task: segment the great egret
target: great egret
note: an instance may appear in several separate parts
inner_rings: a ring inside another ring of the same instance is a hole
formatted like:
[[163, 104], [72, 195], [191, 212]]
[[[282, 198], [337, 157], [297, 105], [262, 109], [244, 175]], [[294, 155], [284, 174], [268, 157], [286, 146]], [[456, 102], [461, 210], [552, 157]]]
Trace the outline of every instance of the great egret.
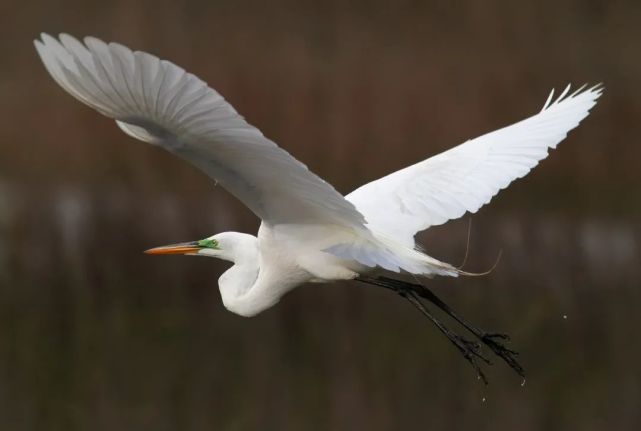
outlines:
[[386, 272], [428, 277], [439, 275], [455, 277], [466, 272], [420, 252], [413, 239], [417, 232], [476, 211], [512, 181], [525, 175], [587, 115], [602, 91], [599, 85], [569, 93], [570, 86], [554, 101], [553, 90], [540, 113], [514, 124], [487, 134], [363, 186], [344, 196], [243, 119], [222, 96], [200, 79], [172, 63], [149, 54], [87, 36], [83, 43], [64, 33], [57, 39], [44, 33], [34, 44], [48, 72], [63, 89], [85, 104], [113, 119], [127, 135], [163, 148], [197, 166], [247, 205], [262, 221], [257, 237], [237, 232], [220, 233], [198, 241], [159, 247], [146, 251], [151, 254], [179, 254], [209, 256], [229, 261], [235, 264], [218, 279], [223, 304], [228, 310], [243, 316], [252, 316], [276, 304], [285, 293], [304, 283], [354, 279], [394, 290], [430, 318], [475, 368], [480, 378], [485, 379], [476, 359], [488, 360], [479, 352], [480, 345], [453, 333], [432, 315], [419, 298], [426, 299], [453, 317], [522, 376], [524, 371], [515, 359], [516, 353], [504, 347], [500, 340], [507, 336], [484, 332], [461, 319], [426, 287], [381, 276]]

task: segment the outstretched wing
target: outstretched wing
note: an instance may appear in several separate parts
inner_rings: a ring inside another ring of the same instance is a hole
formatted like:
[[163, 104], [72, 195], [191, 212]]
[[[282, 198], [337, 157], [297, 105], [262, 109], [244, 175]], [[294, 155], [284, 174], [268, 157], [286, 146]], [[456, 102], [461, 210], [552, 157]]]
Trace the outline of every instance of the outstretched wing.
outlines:
[[360, 187], [346, 197], [366, 217], [369, 227], [396, 239], [409, 246], [414, 246], [414, 236], [417, 232], [462, 216], [467, 211], [474, 213], [502, 189], [506, 187], [514, 180], [524, 176], [541, 160], [548, 156], [548, 148], [555, 148], [560, 141], [588, 115], [602, 91], [601, 85], [583, 91], [583, 87], [568, 96], [570, 86], [554, 101], [552, 92], [540, 113], [512, 125], [476, 138], [435, 156]]
[[35, 46], [46, 68], [59, 85], [74, 97], [105, 115], [116, 120], [121, 129], [133, 137], [159, 146], [191, 162], [230, 191], [259, 217], [270, 224], [289, 223], [335, 223], [340, 225], [362, 227], [365, 219], [350, 203], [329, 184], [308, 170], [306, 166], [268, 139], [256, 128], [246, 122], [223, 97], [201, 80], [172, 63], [143, 52], [133, 52], [124, 46], [113, 43], [107, 44], [92, 37], [84, 38], [84, 44], [68, 35], [62, 34], [58, 40], [43, 33], [42, 40], [35, 40]]

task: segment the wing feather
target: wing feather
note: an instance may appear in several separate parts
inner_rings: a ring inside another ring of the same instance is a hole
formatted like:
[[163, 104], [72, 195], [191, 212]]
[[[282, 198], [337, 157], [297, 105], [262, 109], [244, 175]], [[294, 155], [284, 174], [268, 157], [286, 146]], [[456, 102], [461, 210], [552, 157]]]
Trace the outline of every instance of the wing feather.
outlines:
[[365, 231], [363, 215], [329, 184], [308, 170], [306, 166], [264, 136], [258, 129], [247, 123], [224, 98], [203, 81], [172, 63], [143, 52], [133, 52], [125, 46], [114, 43], [107, 44], [97, 38], [87, 37], [83, 43], [64, 33], [57, 39], [43, 33], [41, 40], [34, 41], [36, 48], [48, 72], [60, 86], [77, 99], [116, 121], [123, 131], [133, 137], [160, 146], [197, 166], [236, 196], [264, 221], [271, 224], [288, 223], [332, 223]]
[[435, 156], [360, 187], [347, 197], [367, 219], [368, 226], [400, 241], [407, 246], [414, 246], [414, 237], [417, 232], [462, 216], [467, 212], [474, 213], [514, 180], [524, 176], [541, 160], [547, 157], [549, 149], [554, 148], [587, 116], [601, 94], [603, 88], [598, 85], [585, 90], [585, 85], [569, 95], [570, 86], [566, 87], [559, 97], [554, 100], [552, 91], [540, 113], [512, 125], [476, 138]]
[[117, 125], [130, 136], [157, 145], [190, 162], [229, 190], [264, 221], [270, 224], [334, 224], [354, 229], [356, 239], [349, 243], [336, 245], [327, 251], [343, 258], [356, 260], [367, 266], [379, 266], [392, 271], [402, 270], [425, 275], [457, 275], [459, 271], [414, 249], [413, 237], [416, 232], [477, 210], [513, 180], [526, 174], [586, 116], [602, 91], [597, 87], [567, 95], [569, 87], [554, 101], [552, 93], [540, 113], [515, 125], [488, 134], [359, 188], [345, 198], [331, 186], [245, 121], [222, 96], [200, 79], [168, 61], [113, 43], [107, 44], [93, 37], [84, 38], [84, 44], [69, 35], [61, 34], [59, 40], [44, 33], [35, 46], [48, 72], [59, 85], [77, 99], [116, 121]]

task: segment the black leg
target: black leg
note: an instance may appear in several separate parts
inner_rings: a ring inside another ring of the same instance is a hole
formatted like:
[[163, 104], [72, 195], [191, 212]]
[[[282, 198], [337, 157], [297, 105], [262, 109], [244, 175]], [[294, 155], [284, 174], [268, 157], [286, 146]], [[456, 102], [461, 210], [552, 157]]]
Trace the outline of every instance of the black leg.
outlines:
[[451, 308], [426, 287], [420, 284], [409, 283], [384, 277], [379, 278], [385, 283], [393, 284], [402, 289], [409, 289], [425, 299], [431, 302], [454, 319], [474, 335], [484, 344], [503, 360], [518, 374], [522, 377], [525, 377], [523, 368], [516, 359], [518, 353], [504, 346], [499, 340], [509, 341], [509, 336], [499, 333], [486, 332], [469, 323], [456, 314]]
[[488, 384], [487, 378], [476, 361], [477, 357], [487, 364], [491, 365], [490, 361], [480, 353], [480, 344], [466, 339], [451, 331], [440, 321], [431, 314], [421, 302], [417, 295], [413, 292], [398, 293], [405, 298], [421, 312], [431, 320], [435, 325], [461, 353], [464, 357], [471, 365], [477, 373], [478, 378], [482, 380], [484, 384]]
[[484, 331], [469, 323], [462, 318], [457, 314], [444, 302], [429, 289], [421, 284], [415, 284], [389, 278], [380, 277], [386, 283], [394, 284], [401, 289], [409, 289], [431, 302], [473, 334], [484, 344], [488, 347], [517, 373], [520, 377], [525, 377], [525, 371], [516, 359], [518, 353], [513, 350], [507, 348], [500, 340], [504, 340], [509, 341], [510, 337], [504, 334]]
[[[428, 312], [418, 298], [424, 298], [439, 308], [473, 334], [484, 344], [500, 357], [520, 376], [524, 377], [524, 370], [516, 359], [518, 353], [505, 347], [499, 340], [509, 340], [508, 335], [486, 332], [469, 323], [460, 317], [445, 303], [430, 290], [424, 286], [384, 277], [373, 279], [360, 277], [356, 280], [390, 289], [407, 299], [433, 322], [461, 352], [477, 371], [479, 377], [486, 381], [477, 364], [473, 360], [475, 355], [490, 363], [478, 353], [478, 348], [471, 349], [472, 343], [453, 333], [446, 328]], [[465, 351], [461, 349], [461, 345], [468, 346]], [[469, 352], [470, 348], [474, 353]]]

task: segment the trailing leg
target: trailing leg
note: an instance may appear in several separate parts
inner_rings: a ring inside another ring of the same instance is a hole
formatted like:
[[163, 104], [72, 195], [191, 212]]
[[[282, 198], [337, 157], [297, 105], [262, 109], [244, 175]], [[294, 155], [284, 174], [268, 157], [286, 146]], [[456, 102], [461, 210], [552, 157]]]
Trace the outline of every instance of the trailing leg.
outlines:
[[407, 289], [413, 291], [421, 297], [431, 302], [477, 337], [478, 339], [504, 361], [518, 374], [522, 377], [525, 377], [524, 370], [517, 360], [518, 353], [506, 347], [500, 340], [509, 341], [509, 336], [505, 334], [489, 332], [483, 330], [469, 323], [461, 317], [450, 307], [438, 297], [428, 288], [420, 284], [409, 283], [380, 276], [380, 280], [393, 285], [400, 289]]
[[487, 386], [488, 380], [475, 359], [480, 359], [487, 364], [491, 365], [490, 361], [480, 353], [480, 344], [466, 339], [448, 329], [443, 323], [433, 316], [421, 302], [418, 296], [413, 292], [399, 292], [399, 295], [405, 298], [421, 312], [431, 320], [435, 325], [461, 353], [476, 371], [478, 378], [482, 380]]
[[[480, 329], [461, 318], [445, 303], [430, 290], [424, 286], [384, 277], [379, 277], [375, 279], [359, 277], [355, 280], [387, 288], [396, 292], [410, 302], [433, 322], [461, 352], [477, 371], [479, 377], [486, 381], [485, 377], [473, 360], [475, 356], [481, 358], [489, 365], [489, 361], [478, 353], [478, 343], [473, 343], [451, 332], [424, 307], [419, 298], [424, 298], [439, 308], [469, 331], [498, 356], [502, 359], [520, 376], [524, 377], [524, 370], [516, 359], [518, 353], [504, 346], [499, 340], [509, 340], [508, 335], [487, 332]], [[477, 347], [472, 349], [473, 344]], [[461, 348], [467, 346], [466, 350]]]

